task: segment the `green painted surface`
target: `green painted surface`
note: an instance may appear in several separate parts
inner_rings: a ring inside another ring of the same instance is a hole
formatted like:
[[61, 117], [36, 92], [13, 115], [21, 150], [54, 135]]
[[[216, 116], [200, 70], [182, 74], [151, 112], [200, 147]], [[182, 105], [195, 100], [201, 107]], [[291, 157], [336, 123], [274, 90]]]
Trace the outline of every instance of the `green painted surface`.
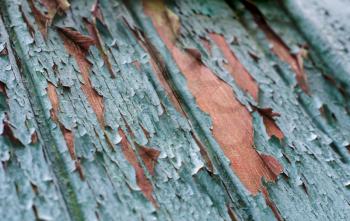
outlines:
[[[98, 21], [96, 26], [115, 78], [111, 74], [97, 45], [90, 46], [85, 58], [92, 64], [89, 74], [92, 87], [103, 100], [104, 126], [100, 123], [81, 85], [86, 85], [76, 60], [67, 53], [56, 27], [70, 27], [85, 35], [89, 34], [83, 19], [92, 20], [91, 8], [96, 1], [72, 0], [69, 11], [57, 13], [48, 31], [47, 40], [40, 32], [40, 25], [27, 1], [15, 0], [0, 0], [0, 81], [7, 93], [0, 91], [0, 213], [2, 220], [240, 220], [348, 220], [350, 216], [350, 173], [349, 162], [350, 120], [349, 113], [350, 73], [348, 52], [350, 31], [346, 20], [350, 13], [347, 1], [305, 1], [289, 0], [282, 3], [273, 1], [253, 1], [268, 25], [290, 49], [292, 54], [301, 50], [301, 45], [308, 45], [309, 56], [303, 60], [309, 91], [308, 95], [298, 86], [293, 71], [271, 51], [271, 45], [262, 30], [256, 23], [250, 9], [238, 1], [167, 1], [166, 5], [180, 20], [181, 28], [175, 44], [181, 49], [196, 48], [201, 55], [201, 62], [231, 87], [237, 99], [252, 113], [254, 129], [254, 148], [260, 153], [274, 157], [283, 167], [283, 173], [278, 176], [276, 182], [263, 182], [279, 215], [267, 204], [262, 192], [254, 196], [247, 190], [231, 167], [220, 146], [211, 132], [212, 122], [209, 115], [200, 110], [194, 97], [186, 84], [186, 79], [159, 36], [150, 19], [145, 15], [141, 1], [100, 0], [99, 4], [105, 23]], [[223, 66], [228, 61], [208, 36], [212, 31], [225, 37], [229, 48], [252, 76], [259, 87], [259, 101], [254, 101], [252, 97], [243, 91]], [[157, 206], [147, 199], [138, 184], [135, 170], [123, 153], [118, 128], [123, 130], [152, 189]], [[150, 63], [152, 57], [135, 36], [142, 33], [145, 41], [152, 46], [157, 58], [164, 63], [158, 65], [166, 74], [167, 81], [180, 100], [185, 116], [177, 111], [159, 80]], [[285, 136], [282, 141], [268, 135], [261, 115], [252, 106], [269, 107], [281, 115], [275, 121]], [[140, 145], [161, 151], [156, 161], [154, 175], [151, 174], [141, 156]], [[84, 175], [82, 180], [70, 155], [61, 127], [72, 132], [76, 157], [79, 161]], [[49, 115], [52, 107], [47, 91], [48, 83], [55, 85], [59, 102], [58, 123]], [[202, 143], [214, 167], [212, 172], [201, 152], [197, 139]], [[212, 48], [209, 52], [200, 40], [207, 39]], [[39, 10], [46, 10], [38, 1], [34, 1]]]

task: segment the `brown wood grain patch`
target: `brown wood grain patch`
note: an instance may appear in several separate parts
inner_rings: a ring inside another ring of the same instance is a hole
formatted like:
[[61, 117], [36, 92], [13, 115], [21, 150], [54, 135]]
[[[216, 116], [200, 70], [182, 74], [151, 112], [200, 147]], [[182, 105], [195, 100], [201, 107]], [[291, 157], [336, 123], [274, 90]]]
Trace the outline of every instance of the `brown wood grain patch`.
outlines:
[[277, 177], [279, 174], [283, 172], [283, 167], [279, 162], [278, 160], [273, 157], [274, 156], [264, 154], [260, 154], [260, 155], [265, 163], [269, 168], [272, 173]]
[[236, 57], [232, 51], [231, 50], [228, 44], [223, 36], [215, 33], [210, 33], [210, 38], [214, 41], [221, 51], [228, 62], [228, 64], [224, 64], [224, 66], [232, 76], [235, 80], [239, 87], [246, 92], [248, 92], [256, 101], [258, 98], [258, 93], [259, 89], [258, 86], [255, 81], [248, 72], [245, 68]]
[[122, 137], [121, 144], [121, 148], [123, 153], [128, 161], [133, 167], [135, 169], [136, 175], [136, 180], [138, 185], [141, 189], [145, 196], [152, 204], [156, 206], [157, 205], [156, 201], [153, 196], [153, 187], [149, 180], [147, 178], [144, 172], [144, 171], [139, 163], [137, 158], [125, 134], [122, 129], [119, 128], [118, 131], [119, 135]]
[[145, 12], [151, 19], [161, 38], [168, 48], [181, 71], [185, 76], [187, 80], [187, 85], [195, 98], [200, 109], [210, 115], [213, 123], [213, 135], [222, 148], [226, 156], [230, 159], [232, 168], [239, 177], [248, 190], [254, 194], [258, 192], [261, 186], [261, 178], [264, 176], [268, 180], [273, 180], [275, 176], [270, 170], [253, 147], [253, 136], [252, 117], [246, 108], [236, 99], [230, 86], [220, 79], [209, 69], [203, 65], [194, 57], [185, 51], [180, 49], [173, 43], [172, 39], [174, 39], [172, 31], [163, 15], [165, 8], [164, 4], [160, 1], [143, 1]]
[[[80, 85], [87, 98], [92, 108], [96, 115], [97, 119], [99, 123], [102, 128], [104, 127], [104, 108], [103, 97], [96, 92], [93, 88], [90, 81], [90, 71], [91, 65], [88, 61], [85, 56], [85, 52], [83, 49], [64, 34], [60, 34], [63, 41], [65, 48], [70, 55], [74, 57], [77, 63], [84, 81], [84, 84]], [[87, 45], [91, 45], [91, 42], [87, 43], [86, 40], [82, 40], [82, 42], [85, 46]], [[86, 47], [83, 48], [86, 49]]]
[[[228, 62], [228, 64], [225, 64], [225, 67], [229, 72], [235, 80], [239, 87], [250, 94], [258, 102], [259, 89], [254, 79], [250, 75], [249, 73], [236, 57], [229, 47], [228, 44], [223, 36], [215, 33], [211, 33], [210, 36], [220, 49], [223, 54]], [[268, 113], [264, 114], [264, 110], [260, 109], [259, 113], [262, 114], [265, 127], [269, 136], [273, 135], [281, 139], [285, 136], [284, 135], [277, 125], [272, 117], [268, 115]]]

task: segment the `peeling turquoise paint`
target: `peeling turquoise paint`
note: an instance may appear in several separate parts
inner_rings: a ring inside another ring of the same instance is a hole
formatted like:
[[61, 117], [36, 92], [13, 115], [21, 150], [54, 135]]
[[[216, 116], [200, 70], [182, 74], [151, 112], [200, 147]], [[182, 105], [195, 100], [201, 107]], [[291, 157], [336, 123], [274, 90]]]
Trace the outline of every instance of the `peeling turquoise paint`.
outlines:
[[[84, 19], [93, 22], [91, 11], [94, 1], [74, 0], [69, 10], [56, 16], [45, 40], [26, 0], [2, 0], [0, 7], [0, 81], [5, 87], [6, 94], [0, 91], [0, 196], [0, 216], [7, 220], [228, 220], [345, 220], [350, 217], [349, 198], [349, 126], [349, 74], [346, 37], [349, 32], [343, 16], [349, 16], [345, 4], [339, 0], [334, 5], [323, 1], [316, 2], [286, 1], [283, 6], [274, 1], [256, 1], [255, 5], [261, 12], [269, 26], [294, 53], [307, 42], [310, 56], [303, 61], [311, 94], [305, 94], [300, 88], [290, 67], [270, 51], [271, 47], [264, 33], [256, 24], [250, 11], [239, 1], [167, 1], [167, 7], [180, 18], [181, 26], [176, 45], [182, 49], [193, 48], [199, 51], [202, 63], [231, 87], [238, 100], [252, 113], [254, 129], [254, 145], [257, 152], [274, 157], [284, 168], [275, 182], [263, 182], [280, 218], [261, 194], [254, 196], [244, 187], [211, 132], [212, 122], [209, 115], [201, 111], [186, 84], [186, 80], [152, 24], [151, 20], [144, 14], [141, 1], [100, 0], [99, 5], [105, 21], [95, 21], [102, 45], [115, 75], [114, 79], [97, 45], [91, 46], [85, 57], [91, 65], [89, 79], [92, 87], [103, 100], [104, 125], [101, 125], [87, 96], [82, 89], [84, 81], [75, 58], [67, 53], [56, 27], [70, 27], [85, 35], [89, 35]], [[258, 102], [242, 90], [223, 66], [227, 62], [220, 50], [207, 35], [212, 32], [223, 35], [232, 51], [258, 84], [260, 92]], [[157, 207], [147, 199], [139, 186], [135, 169], [127, 160], [121, 149], [119, 127], [123, 130], [152, 188]], [[176, 110], [152, 67], [151, 61], [156, 58], [161, 61], [169, 84], [179, 98], [185, 115]], [[274, 120], [285, 136], [283, 140], [268, 136], [261, 114], [254, 110], [255, 106], [272, 109], [281, 115]], [[160, 151], [153, 176], [148, 170], [139, 152], [139, 146], [151, 147]], [[82, 179], [70, 154], [60, 125], [72, 132], [74, 148], [84, 175]], [[50, 115], [52, 105], [47, 91], [48, 83], [55, 85], [59, 106], [57, 123]], [[212, 172], [209, 168], [196, 138], [202, 143], [214, 167]], [[199, 39], [207, 39], [211, 47], [210, 53]], [[152, 45], [154, 55], [141, 42]], [[36, 1], [35, 6], [40, 10], [46, 10]], [[33, 36], [30, 31], [29, 23], [35, 31]], [[327, 80], [327, 76], [333, 78], [335, 82]], [[252, 52], [259, 58], [251, 57]], [[336, 12], [341, 7], [341, 14]], [[318, 19], [320, 26], [313, 19]]]

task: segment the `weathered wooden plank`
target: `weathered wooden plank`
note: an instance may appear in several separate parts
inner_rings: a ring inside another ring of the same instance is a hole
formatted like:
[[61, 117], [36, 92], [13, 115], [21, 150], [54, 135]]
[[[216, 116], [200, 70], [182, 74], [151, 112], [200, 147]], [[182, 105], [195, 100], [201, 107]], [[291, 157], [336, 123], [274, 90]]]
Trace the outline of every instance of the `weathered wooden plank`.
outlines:
[[35, 110], [29, 98], [30, 94], [24, 84], [24, 79], [20, 72], [12, 47], [9, 37], [2, 20], [0, 18], [0, 39], [1, 45], [0, 66], [1, 98], [1, 107], [0, 111], [1, 115], [1, 159], [2, 165], [0, 170], [1, 206], [0, 213], [3, 220], [34, 220], [40, 217], [43, 219], [69, 220], [69, 218], [64, 201], [60, 192], [56, 177], [52, 170], [50, 161], [47, 158], [47, 150], [44, 143], [34, 115]]
[[[306, 95], [298, 91], [295, 95], [291, 95], [284, 98], [280, 93], [290, 93], [289, 87], [294, 87], [295, 83], [284, 85], [282, 79], [277, 76], [279, 73], [275, 71], [276, 65], [271, 66], [270, 61], [265, 59], [258, 47], [254, 41], [250, 41], [246, 34], [245, 27], [243, 27], [233, 19], [229, 18], [230, 14], [224, 12], [228, 10], [225, 4], [222, 5], [222, 11], [209, 19], [204, 16], [207, 11], [217, 11], [218, 7], [212, 4], [194, 3], [191, 9], [188, 4], [179, 4], [175, 6], [184, 22], [185, 30], [181, 33], [180, 40], [183, 39], [183, 48], [190, 47], [188, 48], [196, 47], [201, 38], [206, 38], [210, 32], [223, 34], [226, 38], [236, 50], [232, 49], [236, 56], [240, 58], [241, 62], [246, 64], [245, 66], [259, 84], [262, 94], [259, 98], [265, 103], [260, 102], [260, 106], [265, 107], [272, 107], [274, 111], [280, 114], [277, 123], [287, 138], [286, 143], [281, 145], [293, 146], [296, 149], [292, 152], [297, 155], [298, 150], [304, 152], [305, 148], [318, 149], [322, 149], [324, 143], [336, 148], [335, 152], [340, 152], [344, 157], [343, 161], [347, 161], [348, 155], [346, 148], [343, 147], [347, 145], [346, 138], [342, 138], [339, 132], [330, 141], [328, 136], [333, 132], [333, 128], [325, 125], [319, 117], [314, 117], [313, 113], [317, 111]], [[322, 154], [315, 159], [303, 154], [302, 166], [303, 174], [309, 173], [306, 175], [302, 175], [297, 173], [295, 177], [291, 176], [293, 169], [298, 170], [298, 167], [289, 166], [290, 162], [285, 162], [283, 166], [288, 177], [287, 182], [290, 178], [289, 185], [292, 179], [300, 188], [301, 191], [304, 186], [307, 190], [307, 194], [296, 191], [296, 186], [288, 190], [283, 190], [271, 198], [273, 202], [277, 201], [281, 203], [283, 197], [291, 191], [296, 200], [305, 200], [304, 203], [299, 202], [295, 204], [308, 204], [310, 189], [306, 182], [312, 183], [315, 188], [315, 197], [313, 201], [322, 201], [321, 197], [316, 193], [323, 187], [325, 191], [330, 191], [328, 196], [336, 192], [337, 187], [331, 191], [322, 180], [316, 188], [319, 179], [321, 180], [319, 174], [313, 178], [314, 174], [322, 173], [323, 169], [318, 172], [315, 168], [315, 164], [322, 164], [316, 168], [323, 168], [325, 165], [329, 170], [338, 171], [337, 167], [343, 167], [343, 163], [339, 160], [333, 159], [330, 161], [338, 161], [339, 165], [335, 166], [331, 166], [327, 165], [332, 151], [325, 149], [326, 152]], [[277, 203], [277, 208], [282, 217], [293, 217], [297, 220], [305, 216], [305, 210], [320, 210], [317, 216], [327, 219], [337, 217], [328, 211], [326, 214], [322, 214], [323, 206], [317, 207], [313, 206], [310, 208], [305, 207], [292, 209], [290, 207], [284, 208]], [[337, 185], [344, 190], [342, 199], [338, 198], [339, 204], [347, 207], [346, 198], [347, 190], [343, 188], [348, 178], [346, 172], [339, 176], [345, 179]], [[280, 160], [282, 161], [291, 157], [288, 150], [283, 150], [279, 153], [271, 153], [274, 157], [283, 156]], [[260, 139], [260, 142], [255, 142], [256, 148], [261, 151], [272, 151], [271, 147], [264, 149]], [[213, 59], [204, 64], [215, 67], [221, 57], [216, 53], [214, 66], [212, 63]], [[290, 70], [282, 66], [278, 69], [287, 72], [287, 77]], [[257, 62], [254, 61], [255, 55], [252, 60], [252, 53], [259, 57]], [[318, 219], [311, 214], [307, 219]], [[299, 127], [294, 125], [303, 125], [304, 128], [299, 130]], [[220, 73], [219, 68], [214, 69], [218, 75]], [[343, 214], [339, 214], [339, 219], [344, 218]], [[264, 73], [272, 82], [264, 78]], [[285, 180], [278, 180], [282, 184]], [[268, 88], [262, 85], [269, 84]], [[238, 24], [233, 28], [233, 23]], [[335, 185], [329, 183], [330, 187]], [[200, 13], [200, 17], [195, 15]], [[147, 26], [146, 30], [151, 30]], [[289, 78], [294, 76], [289, 74]], [[333, 152], [333, 154], [338, 155], [338, 153]], [[299, 193], [301, 197], [296, 197]], [[284, 122], [281, 120], [286, 117]], [[228, 20], [231, 22], [222, 22]], [[293, 112], [298, 114], [294, 116]], [[311, 122], [305, 125], [307, 121]], [[329, 202], [323, 202], [327, 205]], [[253, 23], [250, 19], [248, 22]], [[299, 142], [301, 145], [297, 147]], [[224, 77], [221, 78], [227, 81]], [[309, 172], [306, 171], [309, 167]], [[337, 198], [335, 194], [333, 197]], [[215, 22], [217, 20], [221, 22]]]
[[[289, 220], [345, 220], [350, 217], [349, 198], [349, 130], [350, 123], [348, 102], [349, 94], [347, 59], [347, 25], [341, 15], [348, 16], [346, 3], [339, 0], [333, 6], [325, 1], [306, 3], [299, 1], [242, 2], [236, 1], [124, 1], [110, 0], [90, 1], [82, 0], [66, 1], [2, 0], [0, 28], [0, 86], [1, 146], [0, 189], [1, 203], [0, 214], [8, 220]], [[337, 8], [341, 8], [342, 15], [336, 13]]]

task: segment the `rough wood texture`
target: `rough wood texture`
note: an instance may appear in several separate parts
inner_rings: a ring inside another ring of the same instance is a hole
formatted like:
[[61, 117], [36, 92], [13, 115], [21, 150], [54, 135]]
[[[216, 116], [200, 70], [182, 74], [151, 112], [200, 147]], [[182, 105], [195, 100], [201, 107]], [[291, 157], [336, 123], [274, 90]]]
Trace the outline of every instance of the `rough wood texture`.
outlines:
[[350, 102], [350, 46], [349, 3], [344, 0], [287, 0], [283, 1], [187, 0], [176, 1], [146, 0], [125, 1], [113, 0], [0, 0], [0, 216], [2, 220], [260, 220], [350, 220], [350, 214]]

